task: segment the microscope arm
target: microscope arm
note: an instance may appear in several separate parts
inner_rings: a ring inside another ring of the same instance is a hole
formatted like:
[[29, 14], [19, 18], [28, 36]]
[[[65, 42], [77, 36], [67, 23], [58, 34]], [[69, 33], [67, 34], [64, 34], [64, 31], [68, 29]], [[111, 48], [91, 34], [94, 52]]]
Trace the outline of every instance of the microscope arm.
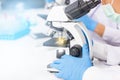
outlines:
[[[71, 43], [75, 43], [69, 46], [72, 46], [76, 44], [78, 44], [82, 46], [87, 42], [89, 46], [90, 57], [92, 58], [92, 49], [91, 51], [92, 42], [90, 38], [89, 39], [89, 34], [87, 30], [84, 26], [83, 24], [80, 24], [71, 20], [75, 19], [80, 18], [80, 17], [85, 15], [86, 14], [93, 8], [97, 6], [101, 1], [99, 0], [91, 0], [87, 1], [79, 0], [67, 6], [57, 6], [52, 8], [47, 18], [47, 21], [51, 21], [54, 27], [59, 28], [64, 28], [70, 32], [73, 36], [75, 38], [74, 40], [76, 41], [71, 41]], [[69, 25], [70, 24], [72, 25]]]
[[65, 29], [71, 33], [71, 36], [72, 34], [74, 38], [75, 39], [71, 40], [70, 44], [70, 48], [75, 45], [76, 45], [76, 44], [81, 46], [82, 48], [83, 45], [87, 43], [89, 48], [90, 56], [91, 60], [93, 56], [92, 51], [92, 46], [91, 48], [92, 44], [91, 38], [88, 31], [83, 23], [79, 22], [80, 23], [72, 22], [67, 22], [65, 23], [61, 23], [61, 24]]

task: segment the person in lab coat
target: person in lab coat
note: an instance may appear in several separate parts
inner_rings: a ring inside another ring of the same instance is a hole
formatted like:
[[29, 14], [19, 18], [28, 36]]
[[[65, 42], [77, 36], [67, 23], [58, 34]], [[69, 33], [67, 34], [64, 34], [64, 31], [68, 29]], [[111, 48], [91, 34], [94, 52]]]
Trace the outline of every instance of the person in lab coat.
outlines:
[[[120, 46], [120, 30], [119, 32], [120, 26], [120, 4], [119, 6], [120, 0], [102, 0], [102, 3], [93, 9], [91, 10], [89, 14], [82, 17], [76, 20], [83, 22], [87, 28], [90, 32], [93, 40], [93, 57], [95, 58], [93, 62], [93, 67], [92, 65], [89, 58], [87, 58], [83, 57], [84, 61], [79, 61], [78, 58], [71, 58], [71, 56], [67, 55], [67, 57], [62, 56], [64, 57], [61, 59], [56, 61], [51, 64], [51, 67], [53, 67], [60, 70], [60, 72], [56, 74], [56, 76], [65, 80], [103, 80], [120, 80], [120, 75], [119, 77], [120, 71], [120, 66], [119, 68], [120, 60], [120, 50], [119, 52]], [[87, 47], [85, 50], [83, 46], [83, 48], [86, 52], [85, 54], [89, 52], [87, 52]], [[84, 67], [80, 67], [83, 65], [84, 65]], [[89, 66], [86, 64], [90, 64]], [[83, 53], [84, 55], [84, 51]], [[76, 64], [77, 63], [79, 64]]]
[[99, 5], [88, 14], [88, 16], [86, 15], [81, 18], [78, 19], [78, 20], [83, 22], [88, 29], [89, 30], [91, 31], [91, 36], [92, 36], [94, 41], [93, 50], [93, 54], [95, 58], [97, 58], [98, 59], [93, 62], [95, 66], [94, 66], [90, 68], [84, 73], [83, 80], [87, 80], [91, 78], [91, 80], [96, 80], [100, 79], [105, 80], [120, 80], [119, 73], [120, 75], [120, 65], [119, 67], [120, 61], [120, 28], [120, 4], [119, 6], [120, 0], [102, 0], [102, 4]]
[[[94, 40], [93, 51], [94, 56], [102, 60], [108, 61], [107, 62], [107, 64], [110, 65], [116, 65], [120, 64], [120, 50], [119, 52], [120, 44], [120, 34], [119, 36], [120, 32], [120, 7], [119, 9], [120, 5], [117, 3], [120, 3], [120, 0], [102, 0], [102, 4], [99, 5], [91, 11], [88, 15], [88, 16], [86, 15], [78, 19], [78, 21], [82, 21], [84, 23], [88, 30], [92, 31], [91, 32], [92, 39]], [[101, 44], [97, 43], [99, 42], [103, 43]]]

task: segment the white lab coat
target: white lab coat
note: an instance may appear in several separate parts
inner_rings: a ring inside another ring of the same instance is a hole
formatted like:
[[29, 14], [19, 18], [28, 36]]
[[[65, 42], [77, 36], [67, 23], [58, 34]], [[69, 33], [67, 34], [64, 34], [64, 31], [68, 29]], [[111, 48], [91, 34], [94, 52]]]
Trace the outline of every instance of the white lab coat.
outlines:
[[[105, 66], [105, 65], [102, 65], [99, 63], [99, 66], [94, 66], [87, 69], [87, 71], [84, 73], [83, 78], [82, 80], [120, 80], [120, 66], [118, 66], [116, 65], [116, 66]], [[101, 65], [101, 66], [100, 66]]]
[[[115, 65], [120, 64], [120, 49], [119, 51], [120, 47], [120, 34], [119, 36], [120, 32], [120, 23], [118, 23], [114, 22], [107, 17], [105, 15], [102, 8], [102, 4], [101, 4], [99, 5], [91, 11], [88, 15], [93, 19], [98, 22], [103, 24], [104, 26], [105, 24], [105, 31], [102, 38], [97, 35], [96, 33], [92, 32], [91, 31], [91, 35], [93, 39], [94, 40], [102, 43], [106, 43], [104, 44], [103, 44], [99, 46], [99, 45], [95, 45], [94, 48], [95, 48], [94, 51], [95, 52], [94, 55], [98, 53], [102, 54], [101, 53], [101, 51], [106, 54], [104, 56], [106, 55], [106, 58], [103, 59], [106, 59], [108, 64], [113, 65]], [[96, 46], [98, 47], [96, 49]], [[101, 48], [106, 48], [104, 49]], [[103, 45], [105, 46], [102, 46]], [[100, 47], [101, 46], [103, 47]], [[103, 50], [105, 51], [102, 51]]]
[[116, 23], [111, 20], [105, 16], [104, 12], [103, 11], [101, 3], [100, 5], [99, 5], [91, 11], [88, 15], [94, 19], [94, 20], [99, 22], [103, 24], [104, 26], [105, 24], [105, 31], [102, 38], [98, 36], [98, 35], [93, 32], [91, 32], [91, 35], [94, 41], [93, 48], [93, 55], [95, 58], [93, 62], [94, 66], [91, 67], [86, 70], [83, 76], [83, 80], [90, 80], [88, 79], [93, 80], [120, 80], [120, 66], [117, 64], [120, 64], [120, 23]]

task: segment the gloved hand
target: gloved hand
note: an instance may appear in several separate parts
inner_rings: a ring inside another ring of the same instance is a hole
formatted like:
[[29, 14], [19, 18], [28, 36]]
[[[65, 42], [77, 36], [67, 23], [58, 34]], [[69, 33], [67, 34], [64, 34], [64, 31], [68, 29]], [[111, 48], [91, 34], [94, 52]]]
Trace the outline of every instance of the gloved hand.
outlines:
[[57, 60], [50, 64], [50, 66], [59, 70], [59, 73], [54, 74], [59, 78], [61, 78], [65, 80], [82, 80], [82, 77], [86, 69], [90, 67], [91, 65], [92, 67], [92, 65], [89, 55], [88, 49], [88, 45], [84, 45], [82, 49], [82, 58], [74, 57], [69, 55], [65, 55], [60, 58], [62, 59]]
[[75, 20], [76, 21], [80, 21], [84, 23], [88, 30], [94, 31], [98, 23], [90, 18], [89, 16], [85, 15]]

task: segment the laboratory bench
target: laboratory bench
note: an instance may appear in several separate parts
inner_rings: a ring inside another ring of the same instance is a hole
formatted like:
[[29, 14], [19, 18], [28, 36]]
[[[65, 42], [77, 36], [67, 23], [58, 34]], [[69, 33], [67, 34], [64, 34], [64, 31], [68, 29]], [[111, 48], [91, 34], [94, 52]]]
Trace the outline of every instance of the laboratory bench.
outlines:
[[[35, 35], [36, 34], [46, 33], [45, 24], [44, 25], [45, 21], [39, 17], [38, 18], [34, 15], [36, 10], [33, 10], [32, 18], [33, 19], [37, 20], [38, 24], [31, 27], [30, 28], [30, 33], [20, 38], [13, 40], [0, 40], [0, 80], [61, 80], [57, 78], [56, 78], [54, 74], [47, 71], [47, 65], [53, 61], [56, 60], [56, 51], [57, 47], [51, 47], [43, 46], [43, 43], [50, 38], [48, 37], [41, 38]], [[36, 11], [40, 11], [40, 12], [42, 11], [38, 10]], [[35, 17], [37, 18], [34, 18]]]

